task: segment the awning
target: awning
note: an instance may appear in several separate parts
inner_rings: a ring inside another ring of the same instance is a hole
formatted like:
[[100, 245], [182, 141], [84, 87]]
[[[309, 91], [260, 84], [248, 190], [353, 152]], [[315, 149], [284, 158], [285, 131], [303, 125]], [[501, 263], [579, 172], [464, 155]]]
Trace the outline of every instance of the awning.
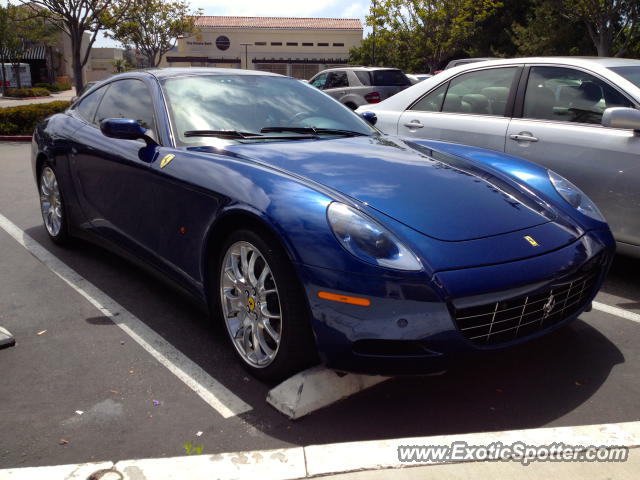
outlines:
[[[23, 54], [21, 60], [25, 61], [26, 60], [46, 60], [46, 46], [36, 46], [26, 49]], [[9, 57], [8, 53], [5, 50], [3, 57], [8, 61], [13, 59]]]
[[179, 62], [202, 62], [206, 63], [227, 64], [237, 64], [242, 61], [238, 58], [211, 58], [207, 57], [187, 56], [183, 57], [173, 56], [167, 56], [166, 58], [167, 62], [172, 62], [170, 63]]
[[277, 59], [273, 58], [265, 58], [261, 59], [256, 58], [252, 59], [252, 63], [261, 64], [265, 63], [276, 64], [280, 63], [289, 64], [347, 64], [349, 60], [345, 59], [329, 59], [323, 58], [319, 59], [311, 58], [313, 59], [306, 58], [302, 59], [298, 58], [292, 59], [293, 58], [285, 59], [281, 58]]

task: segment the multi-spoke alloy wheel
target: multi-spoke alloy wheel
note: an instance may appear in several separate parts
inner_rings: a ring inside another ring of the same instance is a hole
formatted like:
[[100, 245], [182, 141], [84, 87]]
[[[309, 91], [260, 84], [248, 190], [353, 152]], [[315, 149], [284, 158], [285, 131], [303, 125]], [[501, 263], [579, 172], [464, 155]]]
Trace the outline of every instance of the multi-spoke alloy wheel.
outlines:
[[246, 241], [237, 241], [229, 247], [223, 259], [220, 274], [220, 293], [225, 324], [235, 347], [242, 358], [250, 365], [257, 368], [265, 368], [273, 362], [278, 352], [282, 334], [282, 317], [277, 285], [272, 271], [264, 256], [256, 246]]
[[286, 252], [275, 235], [262, 229], [255, 230], [241, 229], [229, 233], [222, 244], [215, 262], [215, 283], [211, 292], [225, 325], [228, 336], [243, 364], [254, 376], [267, 381], [280, 381], [318, 361], [305, 291]]
[[41, 211], [45, 227], [51, 239], [59, 243], [63, 242], [66, 238], [63, 198], [55, 172], [51, 166], [45, 165], [40, 172], [39, 187]]

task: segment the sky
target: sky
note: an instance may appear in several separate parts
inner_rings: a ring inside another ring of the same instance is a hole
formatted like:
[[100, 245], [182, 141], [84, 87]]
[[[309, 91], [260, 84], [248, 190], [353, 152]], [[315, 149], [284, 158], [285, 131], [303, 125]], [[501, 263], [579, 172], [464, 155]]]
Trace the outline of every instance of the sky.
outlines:
[[[222, 2], [217, 2], [197, 0], [192, 0], [191, 4], [194, 9], [201, 8], [205, 15], [254, 16], [317, 17], [350, 18], [359, 18], [364, 23], [364, 17], [368, 13], [370, 0], [355, 0], [349, 3], [339, 0], [322, 0], [318, 1], [302, 0], [226, 0]], [[112, 40], [105, 38], [100, 34], [94, 46], [99, 47], [112, 47], [120, 45]]]

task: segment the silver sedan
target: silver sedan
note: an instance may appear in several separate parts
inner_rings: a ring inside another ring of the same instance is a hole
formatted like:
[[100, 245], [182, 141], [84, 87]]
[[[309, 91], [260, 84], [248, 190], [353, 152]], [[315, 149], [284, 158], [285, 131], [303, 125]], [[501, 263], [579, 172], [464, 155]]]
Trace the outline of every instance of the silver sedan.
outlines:
[[609, 58], [542, 57], [487, 61], [452, 68], [413, 86], [378, 104], [359, 107], [358, 112], [373, 111], [377, 118], [376, 126], [386, 133], [408, 137], [443, 140], [501, 151], [531, 160], [559, 173], [572, 181], [594, 200], [608, 221], [618, 243], [618, 252], [640, 257], [640, 60]]

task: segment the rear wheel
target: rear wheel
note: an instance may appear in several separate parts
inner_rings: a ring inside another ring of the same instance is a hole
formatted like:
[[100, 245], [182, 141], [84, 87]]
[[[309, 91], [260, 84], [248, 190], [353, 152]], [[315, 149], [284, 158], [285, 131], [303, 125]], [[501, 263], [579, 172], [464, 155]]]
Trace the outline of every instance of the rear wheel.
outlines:
[[315, 360], [315, 347], [310, 327], [304, 293], [286, 256], [277, 245], [266, 237], [249, 230], [239, 230], [230, 235], [223, 246], [218, 264], [218, 297], [220, 301], [220, 311], [230, 340], [236, 353], [246, 368], [256, 377], [267, 380], [281, 380], [306, 367]]
[[60, 185], [53, 166], [46, 162], [39, 173], [39, 187], [41, 211], [44, 225], [50, 239], [54, 242], [60, 244], [66, 243], [69, 238], [67, 231], [67, 225], [63, 197]]

